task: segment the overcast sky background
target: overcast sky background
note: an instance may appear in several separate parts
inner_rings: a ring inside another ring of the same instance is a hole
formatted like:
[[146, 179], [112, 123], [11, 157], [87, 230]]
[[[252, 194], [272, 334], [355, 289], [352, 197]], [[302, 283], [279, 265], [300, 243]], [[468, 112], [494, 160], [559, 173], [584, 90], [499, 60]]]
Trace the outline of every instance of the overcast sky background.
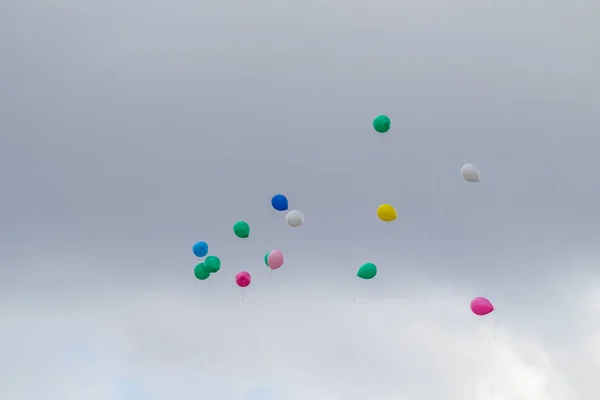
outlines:
[[[588, 400], [597, 395], [596, 379], [600, 371], [600, 228], [598, 174], [600, 106], [600, 4], [591, 0], [320, 1], [158, 0], [51, 1], [7, 0], [0, 3], [0, 390], [9, 400], [309, 400]], [[223, 262], [221, 271], [203, 283], [194, 280], [192, 243], [205, 239]], [[270, 209], [270, 197], [281, 191], [305, 216], [305, 223], [296, 230], [285, 225], [285, 214]], [[468, 304], [475, 295], [491, 298], [501, 314], [473, 317]], [[286, 252], [286, 265], [270, 276], [261, 258], [274, 247]], [[399, 219], [387, 225], [376, 218], [376, 207], [387, 202], [397, 207]], [[461, 181], [460, 166], [474, 162], [483, 174], [479, 185]], [[370, 123], [379, 113], [391, 116], [393, 126], [388, 135], [374, 134]], [[369, 260], [380, 267], [376, 280], [358, 282], [355, 270]], [[242, 294], [232, 277], [244, 268], [253, 274], [253, 285]], [[232, 234], [232, 224], [241, 219], [251, 224], [251, 237], [241, 241]]]

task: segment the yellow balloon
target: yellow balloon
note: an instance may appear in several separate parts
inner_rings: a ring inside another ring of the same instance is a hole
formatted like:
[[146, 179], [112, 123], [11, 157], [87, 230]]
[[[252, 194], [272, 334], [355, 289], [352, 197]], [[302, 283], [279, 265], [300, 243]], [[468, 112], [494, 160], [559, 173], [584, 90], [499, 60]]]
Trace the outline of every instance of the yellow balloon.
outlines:
[[382, 220], [386, 222], [390, 222], [395, 220], [397, 218], [397, 214], [395, 209], [394, 208], [394, 207], [389, 204], [383, 204], [378, 207], [377, 212], [378, 217]]

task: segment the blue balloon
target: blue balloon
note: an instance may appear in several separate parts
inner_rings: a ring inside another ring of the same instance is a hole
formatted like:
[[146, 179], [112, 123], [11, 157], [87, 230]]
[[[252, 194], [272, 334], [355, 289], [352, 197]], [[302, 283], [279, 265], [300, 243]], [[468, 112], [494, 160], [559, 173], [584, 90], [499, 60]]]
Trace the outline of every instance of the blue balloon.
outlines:
[[271, 203], [273, 208], [278, 211], [284, 211], [288, 210], [288, 201], [286, 197], [281, 194], [277, 194], [272, 198]]
[[207, 243], [203, 241], [199, 241], [193, 245], [193, 251], [194, 255], [201, 258], [206, 256], [208, 253], [208, 245]]

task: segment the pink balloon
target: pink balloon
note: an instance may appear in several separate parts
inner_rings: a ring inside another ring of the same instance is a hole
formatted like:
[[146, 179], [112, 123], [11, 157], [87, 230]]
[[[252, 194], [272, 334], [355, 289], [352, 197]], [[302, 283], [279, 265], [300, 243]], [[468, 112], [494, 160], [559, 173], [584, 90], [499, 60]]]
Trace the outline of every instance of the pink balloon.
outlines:
[[284, 261], [284, 254], [279, 250], [274, 250], [269, 253], [267, 260], [269, 267], [273, 270], [280, 268], [283, 265]]
[[236, 284], [240, 287], [244, 288], [249, 286], [251, 282], [251, 277], [250, 273], [246, 271], [242, 271], [235, 275]]
[[471, 300], [470, 307], [473, 313], [479, 316], [483, 316], [488, 314], [494, 311], [494, 307], [491, 302], [487, 299], [483, 297], [478, 297]]

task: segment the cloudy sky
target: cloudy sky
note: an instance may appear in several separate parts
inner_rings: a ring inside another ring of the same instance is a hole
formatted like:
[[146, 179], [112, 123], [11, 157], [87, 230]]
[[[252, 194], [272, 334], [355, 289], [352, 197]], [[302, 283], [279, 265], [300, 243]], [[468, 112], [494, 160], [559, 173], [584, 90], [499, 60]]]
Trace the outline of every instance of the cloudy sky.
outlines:
[[[208, 0], [4, 0], [0, 8], [0, 392], [9, 400], [434, 400], [588, 400], [597, 395], [596, 381], [600, 371], [600, 228], [598, 166], [600, 111], [599, 5], [594, 0], [456, 0], [452, 1]], [[205, 239], [224, 263], [220, 272], [200, 284], [193, 277], [192, 243]], [[269, 198], [280, 191], [307, 217], [301, 228], [288, 228], [283, 214], [270, 209]], [[478, 318], [470, 313], [469, 300], [485, 295], [498, 307], [496, 314]], [[287, 264], [271, 276], [261, 257], [273, 247], [284, 250]], [[389, 114], [394, 126], [387, 136], [373, 133], [370, 121], [379, 114]], [[400, 218], [387, 225], [374, 215], [381, 202], [395, 204]], [[377, 263], [380, 274], [372, 281], [358, 281], [355, 270], [367, 260]], [[472, 162], [482, 170], [481, 184], [461, 181], [460, 166]], [[232, 278], [241, 269], [253, 273], [253, 285], [242, 294]], [[251, 224], [251, 237], [241, 241], [232, 234], [232, 224], [241, 218]]]

